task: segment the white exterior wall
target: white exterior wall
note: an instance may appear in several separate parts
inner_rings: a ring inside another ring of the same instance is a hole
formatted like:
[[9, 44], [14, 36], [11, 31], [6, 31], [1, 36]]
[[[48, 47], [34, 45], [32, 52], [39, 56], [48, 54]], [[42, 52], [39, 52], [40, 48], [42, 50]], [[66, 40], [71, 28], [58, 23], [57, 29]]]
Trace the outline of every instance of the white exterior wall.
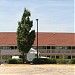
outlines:
[[68, 57], [66, 56], [71, 56], [71, 60], [73, 55], [74, 57], [75, 55], [75, 50], [70, 49], [72, 50], [64, 49], [39, 49], [40, 55], [43, 56], [47, 56], [45, 57], [50, 56], [51, 59], [53, 55], [54, 56], [55, 56], [56, 59], [56, 56], [61, 56], [59, 57], [64, 59]]
[[3, 62], [7, 61], [8, 58], [14, 56], [18, 56], [22, 54], [16, 49], [14, 49], [10, 50], [12, 49], [6, 50], [0, 49], [0, 63], [5, 63]]
[[7, 50], [1, 50], [1, 55], [14, 55], [12, 56], [17, 55], [21, 55], [21, 53], [16, 49], [9, 50], [11, 49]]
[[[69, 49], [71, 50], [67, 49], [39, 49], [40, 55], [41, 56], [47, 57], [48, 56], [51, 58], [54, 56], [56, 59], [58, 55], [59, 57], [64, 59], [68, 57], [66, 56], [71, 56], [71, 60], [74, 56], [75, 59], [75, 49]], [[6, 59], [3, 59], [2, 56], [18, 56], [22, 54], [16, 49], [7, 49], [9, 50], [0, 49], [0, 60], [2, 63], [6, 61]], [[36, 58], [35, 54], [37, 54], [37, 52], [35, 51], [29, 51], [27, 58], [28, 60], [32, 59], [31, 60], [34, 58]], [[32, 54], [30, 53], [33, 52]]]

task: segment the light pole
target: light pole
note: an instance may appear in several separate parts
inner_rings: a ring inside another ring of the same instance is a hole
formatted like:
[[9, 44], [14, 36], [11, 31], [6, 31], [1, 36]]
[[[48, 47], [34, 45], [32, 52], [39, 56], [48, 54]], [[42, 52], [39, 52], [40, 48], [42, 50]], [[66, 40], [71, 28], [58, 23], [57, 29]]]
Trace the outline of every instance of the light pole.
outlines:
[[38, 58], [38, 19], [36, 19], [37, 23], [37, 60]]
[[0, 66], [1, 64], [1, 49], [0, 51]]

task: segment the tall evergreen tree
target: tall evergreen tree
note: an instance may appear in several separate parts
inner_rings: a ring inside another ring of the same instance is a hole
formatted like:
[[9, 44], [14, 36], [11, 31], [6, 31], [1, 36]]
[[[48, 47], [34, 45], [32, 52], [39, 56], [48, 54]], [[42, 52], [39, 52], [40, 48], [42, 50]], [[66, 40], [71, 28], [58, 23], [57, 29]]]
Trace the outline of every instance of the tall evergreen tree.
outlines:
[[25, 9], [24, 8], [24, 12], [22, 18], [20, 22], [18, 22], [17, 35], [17, 46], [20, 52], [22, 53], [23, 63], [25, 62], [26, 55], [32, 46], [34, 42], [35, 38], [35, 30], [31, 30], [31, 29], [33, 25], [33, 21], [30, 20], [30, 18], [31, 14], [29, 10]]

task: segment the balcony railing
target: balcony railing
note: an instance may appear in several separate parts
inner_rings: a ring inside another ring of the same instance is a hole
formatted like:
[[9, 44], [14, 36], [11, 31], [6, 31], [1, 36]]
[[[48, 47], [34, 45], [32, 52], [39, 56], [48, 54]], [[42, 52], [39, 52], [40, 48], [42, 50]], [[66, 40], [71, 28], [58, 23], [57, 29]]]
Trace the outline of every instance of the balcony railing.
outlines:
[[65, 50], [67, 49], [63, 50], [59, 50], [55, 49], [51, 50], [40, 49], [39, 52], [42, 53], [75, 53], [75, 50]]

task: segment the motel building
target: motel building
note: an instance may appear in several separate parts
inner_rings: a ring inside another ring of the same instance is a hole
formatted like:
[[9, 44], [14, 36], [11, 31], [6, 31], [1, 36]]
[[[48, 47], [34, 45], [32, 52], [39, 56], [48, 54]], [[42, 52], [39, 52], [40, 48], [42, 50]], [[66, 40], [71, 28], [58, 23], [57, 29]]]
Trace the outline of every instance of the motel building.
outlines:
[[[61, 59], [59, 58], [66, 59], [70, 59], [75, 58], [75, 33], [59, 33], [45, 32], [39, 32], [38, 35], [38, 49], [40, 53], [40, 55], [45, 57], [52, 58]], [[18, 50], [17, 47], [16, 32], [0, 32], [0, 63], [5, 63], [3, 62], [7, 61], [8, 58], [12, 58], [12, 56], [21, 56], [21, 54]], [[36, 50], [37, 50], [37, 39], [36, 37], [34, 43], [32, 47]]]

